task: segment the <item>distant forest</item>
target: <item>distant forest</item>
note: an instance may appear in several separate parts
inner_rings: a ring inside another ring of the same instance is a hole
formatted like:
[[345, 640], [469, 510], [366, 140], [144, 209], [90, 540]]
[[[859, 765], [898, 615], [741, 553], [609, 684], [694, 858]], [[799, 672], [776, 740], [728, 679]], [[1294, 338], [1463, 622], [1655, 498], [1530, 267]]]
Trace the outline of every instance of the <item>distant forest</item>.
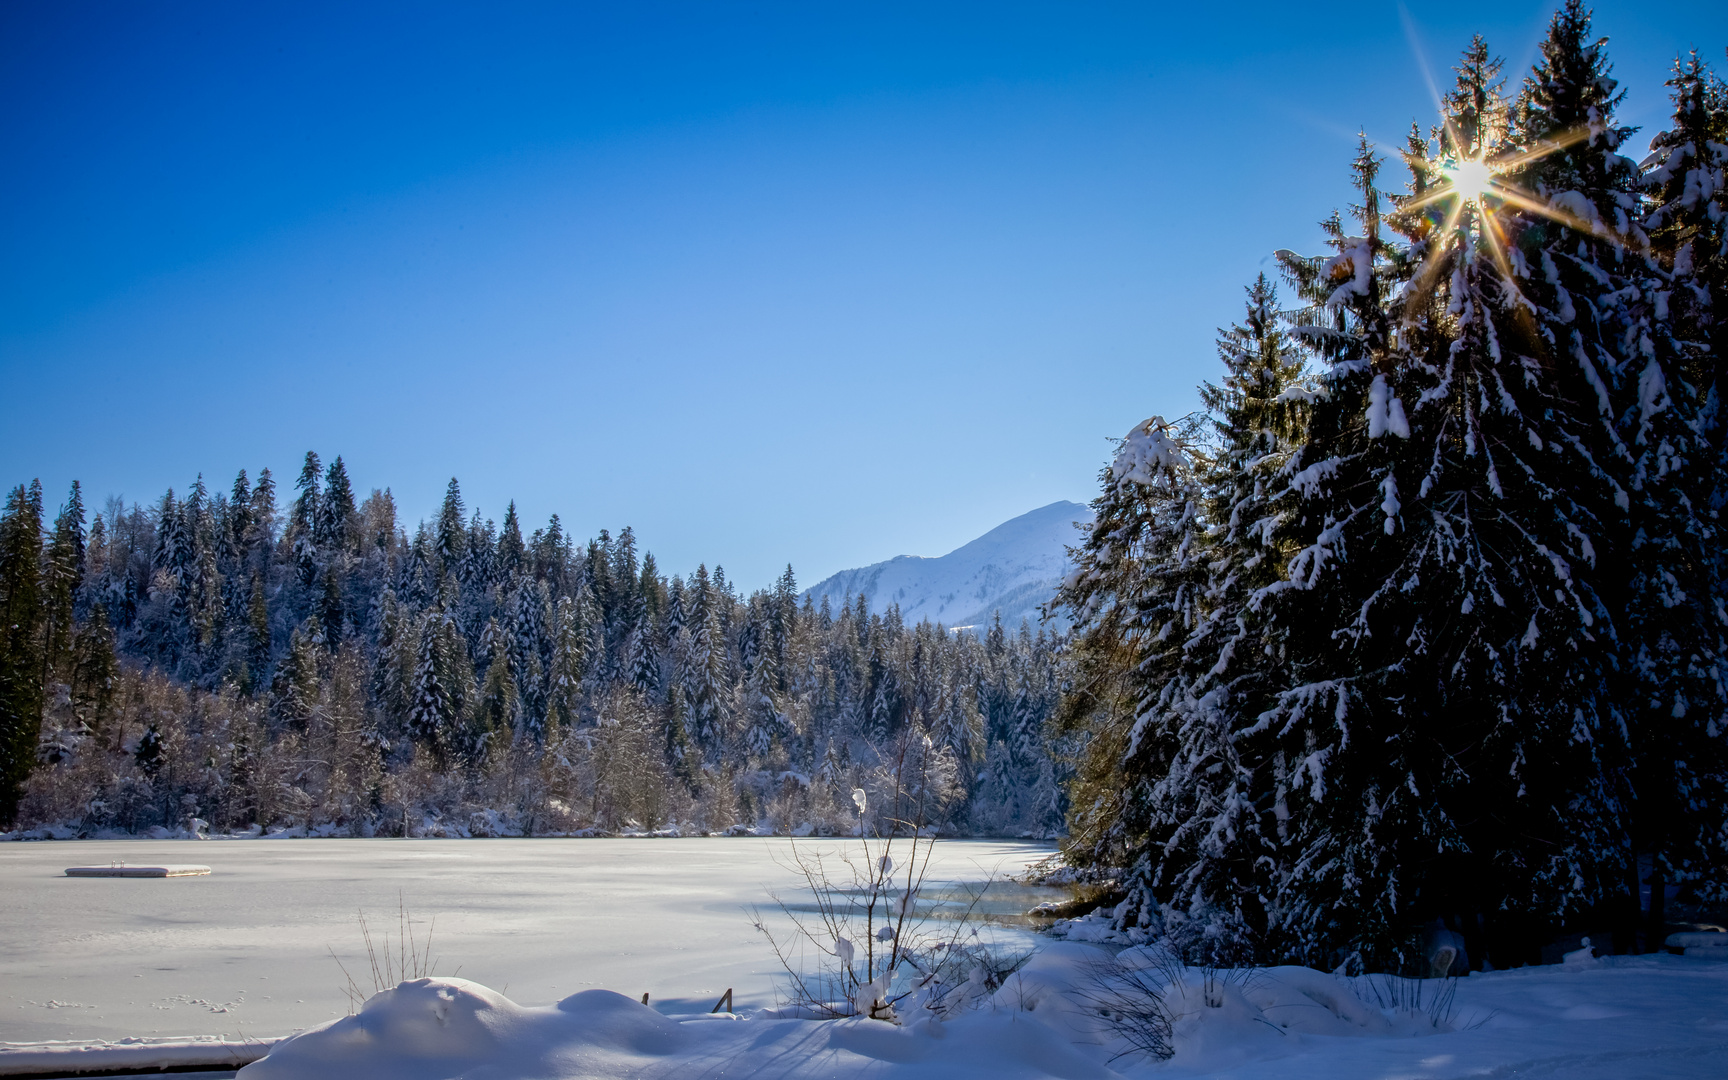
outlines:
[[0, 522], [0, 723], [4, 723], [0, 822], [44, 835], [261, 830], [326, 835], [466, 836], [596, 832], [842, 832], [859, 826], [852, 790], [865, 789], [873, 819], [907, 812], [910, 805], [949, 832], [1048, 836], [1062, 828], [1061, 774], [1042, 733], [1063, 679], [1057, 638], [1024, 625], [965, 634], [869, 611], [862, 599], [837, 611], [798, 598], [790, 566], [772, 588], [742, 595], [718, 568], [667, 578], [629, 529], [576, 543], [556, 517], [525, 536], [512, 502], [499, 524], [467, 509], [453, 478], [436, 520], [405, 526], [387, 488], [357, 500], [345, 463], [308, 453], [284, 511], [269, 469], [212, 493], [201, 479], [146, 506], [115, 501], [88, 518], [78, 484], [50, 523], [38, 483], [13, 489]]

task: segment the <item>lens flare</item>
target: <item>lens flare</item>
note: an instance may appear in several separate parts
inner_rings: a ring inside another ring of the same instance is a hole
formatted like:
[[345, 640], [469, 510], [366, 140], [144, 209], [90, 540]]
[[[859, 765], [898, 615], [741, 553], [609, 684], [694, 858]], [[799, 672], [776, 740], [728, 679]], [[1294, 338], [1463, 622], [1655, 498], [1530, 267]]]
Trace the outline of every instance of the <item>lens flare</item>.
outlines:
[[1473, 201], [1488, 193], [1494, 182], [1494, 177], [1491, 168], [1485, 161], [1478, 159], [1466, 159], [1455, 164], [1445, 171], [1453, 189], [1462, 199]]

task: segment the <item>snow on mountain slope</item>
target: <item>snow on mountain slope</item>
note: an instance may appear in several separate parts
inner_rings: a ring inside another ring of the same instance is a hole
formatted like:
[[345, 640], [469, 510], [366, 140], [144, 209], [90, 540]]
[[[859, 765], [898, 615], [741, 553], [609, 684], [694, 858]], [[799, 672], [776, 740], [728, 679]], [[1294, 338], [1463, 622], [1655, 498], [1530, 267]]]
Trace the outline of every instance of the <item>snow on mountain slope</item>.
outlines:
[[909, 625], [926, 619], [952, 627], [986, 624], [998, 610], [1006, 627], [1014, 630], [1024, 618], [1038, 625], [1038, 607], [1049, 599], [1069, 568], [1065, 549], [1083, 539], [1074, 522], [1090, 522], [1091, 510], [1080, 503], [1057, 502], [1012, 519], [942, 557], [901, 556], [866, 567], [839, 572], [805, 591], [819, 605], [824, 594], [836, 609], [864, 594], [873, 613], [884, 613], [891, 604], [898, 603], [903, 618]]

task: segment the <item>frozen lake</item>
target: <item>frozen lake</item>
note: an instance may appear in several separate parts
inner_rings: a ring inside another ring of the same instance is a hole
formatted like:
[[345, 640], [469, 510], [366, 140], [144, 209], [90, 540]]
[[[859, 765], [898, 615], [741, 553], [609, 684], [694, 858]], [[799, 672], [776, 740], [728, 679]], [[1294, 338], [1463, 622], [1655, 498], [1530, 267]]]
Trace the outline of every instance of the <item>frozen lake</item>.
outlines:
[[[85, 841], [0, 844], [0, 1041], [191, 1034], [282, 1035], [347, 1013], [343, 976], [330, 949], [368, 991], [371, 981], [355, 911], [366, 911], [376, 941], [386, 927], [394, 936], [399, 895], [417, 922], [436, 916], [435, 971], [484, 982], [523, 1004], [545, 1004], [596, 986], [636, 996], [648, 991], [656, 1005], [707, 1008], [730, 986], [740, 1007], [771, 1004], [778, 966], [746, 909], [772, 909], [769, 889], [793, 899], [801, 880], [784, 865], [789, 841], [763, 838], [672, 839]], [[967, 882], [1017, 872], [1052, 849], [1047, 845], [1007, 841], [942, 840], [937, 845], [931, 878]], [[208, 877], [162, 879], [66, 878], [66, 866], [201, 862], [214, 868]], [[1046, 897], [1014, 889], [1000, 904], [1006, 911]], [[800, 848], [834, 849], [842, 840], [798, 841]]]

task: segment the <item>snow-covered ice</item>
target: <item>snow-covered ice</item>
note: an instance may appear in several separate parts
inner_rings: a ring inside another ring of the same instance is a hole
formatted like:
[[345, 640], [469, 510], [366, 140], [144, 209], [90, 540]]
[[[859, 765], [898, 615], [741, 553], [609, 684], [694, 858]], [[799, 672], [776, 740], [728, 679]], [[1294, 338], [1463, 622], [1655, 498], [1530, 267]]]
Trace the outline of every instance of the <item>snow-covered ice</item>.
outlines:
[[[9, 914], [0, 943], [0, 1040], [107, 1039], [176, 1035], [270, 1036], [311, 1028], [241, 1074], [248, 1080], [342, 1077], [427, 1078], [685, 1077], [1213, 1077], [1336, 1080], [1541, 1076], [1604, 1080], [1718, 1077], [1728, 1069], [1728, 964], [1693, 956], [1616, 957], [1458, 979], [1450, 1005], [1429, 1011], [1443, 981], [1343, 980], [1310, 969], [1280, 968], [1210, 979], [1190, 969], [1171, 996], [1173, 1058], [1163, 1064], [1129, 1055], [1097, 1013], [1096, 973], [1156, 968], [1152, 948], [1052, 940], [998, 992], [943, 1022], [917, 1016], [901, 1028], [875, 1021], [774, 1019], [765, 1015], [778, 969], [745, 909], [798, 882], [781, 863], [787, 840], [741, 839], [448, 841], [252, 840], [196, 844], [213, 875], [194, 879], [65, 879], [68, 863], [148, 862], [187, 852], [188, 841], [0, 844], [0, 900]], [[389, 924], [400, 892], [416, 916], [437, 914], [438, 971], [461, 976], [407, 984], [373, 999], [350, 1018], [330, 946], [363, 973], [355, 908]], [[941, 841], [937, 876], [978, 879], [984, 869], [1017, 870], [1048, 850], [1032, 844]], [[706, 1012], [729, 985], [741, 1015]]]
[[[30, 1041], [184, 1035], [275, 1036], [345, 1015], [344, 979], [329, 949], [370, 989], [355, 911], [364, 909], [376, 934], [386, 924], [394, 932], [399, 897], [417, 921], [436, 916], [436, 972], [476, 979], [526, 1004], [546, 1004], [592, 986], [706, 1009], [730, 986], [740, 1008], [771, 1005], [778, 966], [746, 910], [755, 904], [771, 910], [767, 889], [793, 891], [799, 880], [782, 864], [788, 840], [744, 837], [672, 839], [71, 841], [0, 844], [0, 1041]], [[1048, 844], [944, 839], [938, 846], [934, 876], [974, 880], [999, 867], [1010, 874], [1050, 852]], [[212, 866], [211, 876], [150, 880], [66, 878], [66, 866], [193, 862]]]

